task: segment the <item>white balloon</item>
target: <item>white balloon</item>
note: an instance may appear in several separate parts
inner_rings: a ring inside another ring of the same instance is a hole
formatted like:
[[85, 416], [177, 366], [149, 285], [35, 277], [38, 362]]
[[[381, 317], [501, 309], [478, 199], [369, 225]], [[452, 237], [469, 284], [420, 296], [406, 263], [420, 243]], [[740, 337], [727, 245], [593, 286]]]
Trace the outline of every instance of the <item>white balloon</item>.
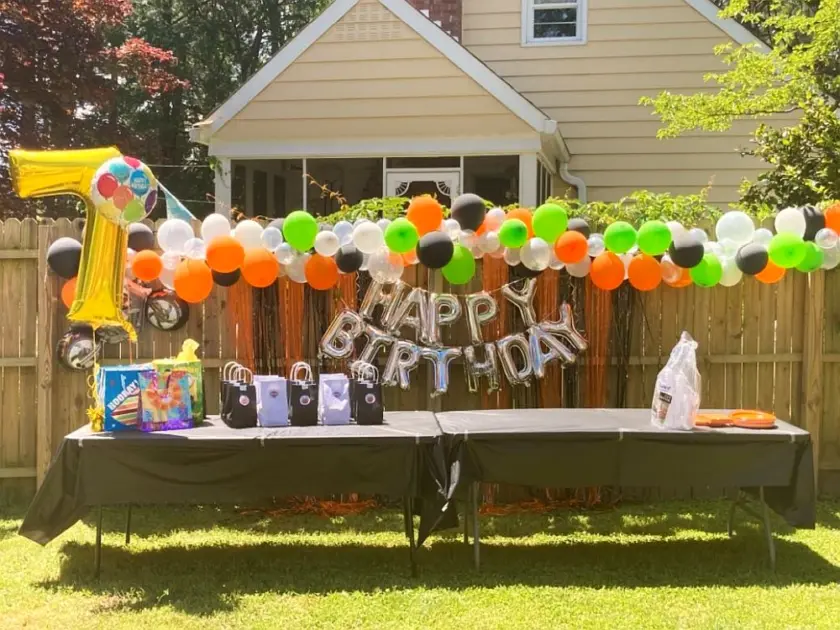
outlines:
[[546, 241], [538, 237], [535, 237], [527, 241], [520, 251], [520, 258], [522, 263], [529, 269], [535, 271], [541, 271], [548, 268], [551, 258], [551, 249]]
[[455, 241], [459, 236], [461, 231], [460, 224], [454, 219], [446, 219], [443, 223], [442, 231], [444, 231]]
[[269, 226], [261, 233], [261, 243], [269, 252], [275, 252], [280, 245], [285, 241], [281, 230], [275, 227]]
[[807, 223], [804, 214], [800, 209], [794, 208], [786, 208], [777, 214], [775, 220], [775, 228], [777, 233], [790, 233], [802, 237], [805, 233], [807, 229]]
[[306, 263], [310, 257], [310, 254], [306, 253], [307, 254], [299, 254], [295, 256], [291, 263], [287, 264], [286, 269], [286, 273], [292, 281], [300, 284], [304, 284], [307, 282], [305, 274], [305, 269]]
[[199, 260], [204, 260], [206, 257], [206, 248], [205, 241], [200, 238], [192, 238], [185, 243], [184, 253], [187, 258]]
[[660, 264], [662, 275], [662, 279], [667, 283], [676, 283], [682, 276], [682, 271], [672, 260], [667, 254], [662, 257]]
[[816, 233], [815, 242], [821, 249], [826, 250], [834, 249], [838, 243], [838, 233], [829, 228], [823, 228]]
[[752, 242], [763, 245], [768, 246], [774, 235], [769, 229], [765, 228], [760, 228], [755, 231], [753, 237]]
[[339, 237], [334, 232], [328, 231], [318, 232], [315, 239], [314, 248], [317, 253], [329, 257], [334, 256], [340, 247], [341, 246]]
[[670, 231], [672, 236], [672, 240], [677, 238], [686, 234], [687, 230], [680, 222], [676, 221], [667, 221], [666, 225]]
[[831, 270], [836, 268], [840, 263], [840, 250], [836, 247], [829, 250], [824, 250], [824, 258], [822, 268], [826, 270]]
[[478, 245], [477, 245], [470, 249], [473, 256], [476, 260], [480, 259], [484, 257], [485, 253]]
[[506, 263], [510, 266], [515, 266], [521, 263], [520, 249], [516, 249], [506, 248], [504, 251], [504, 259]]
[[368, 271], [369, 269], [370, 258], [371, 254], [363, 253], [363, 259], [361, 267], [360, 265], [360, 270], [363, 271]]
[[294, 249], [287, 243], [282, 243], [274, 252], [275, 257], [281, 265], [288, 265], [294, 261], [296, 255]]
[[231, 227], [229, 219], [224, 214], [215, 213], [207, 216], [202, 223], [201, 228], [201, 235], [204, 241], [208, 243], [213, 239], [217, 237], [230, 235], [231, 231]]
[[581, 278], [585, 277], [589, 274], [591, 266], [591, 259], [589, 256], [585, 256], [580, 261], [575, 263], [566, 265], [566, 270], [571, 277]]
[[478, 247], [484, 252], [490, 254], [498, 251], [501, 246], [500, 240], [497, 232], [487, 230], [478, 239]]
[[618, 255], [623, 264], [625, 269], [625, 280], [629, 279], [629, 267], [634, 257], [634, 255], [628, 252], [624, 254]]
[[367, 222], [371, 222], [366, 218], [359, 218], [354, 221], [353, 226], [354, 228], [359, 226]]
[[722, 248], [725, 255], [730, 256], [735, 256], [735, 255], [742, 245], [742, 244], [737, 243], [731, 239], [725, 238], [719, 241], [719, 243]]
[[183, 254], [185, 245], [188, 240], [194, 237], [194, 232], [192, 226], [186, 221], [179, 219], [168, 219], [159, 228], [157, 234], [157, 240], [160, 247], [164, 252], [172, 252], [178, 254]]
[[565, 268], [565, 264], [557, 258], [555, 251], [554, 251], [552, 247], [551, 254], [551, 259], [549, 265], [552, 270], [561, 270]]
[[694, 237], [698, 241], [701, 243], [705, 243], [709, 241], [708, 235], [704, 229], [696, 227], [691, 229], [688, 233]]
[[732, 257], [722, 257], [721, 260], [723, 270], [720, 284], [725, 287], [731, 287], [736, 285], [743, 279], [743, 274], [739, 269], [734, 258]]
[[715, 241], [706, 241], [703, 245], [706, 253], [711, 253], [715, 254], [719, 258], [725, 254], [725, 250], [721, 244]]
[[135, 250], [131, 248], [127, 248], [126, 257], [126, 266], [130, 266], [133, 261], [134, 257], [136, 256], [136, 252]]
[[485, 218], [485, 225], [487, 226], [487, 230], [498, 231], [504, 221], [506, 215], [504, 209], [497, 207], [495, 207], [489, 210]]
[[164, 269], [173, 270], [173, 272], [181, 261], [182, 255], [174, 252], [164, 252], [161, 256], [162, 265]]
[[383, 232], [384, 233], [390, 225], [392, 220], [385, 218], [378, 220], [377, 224]]
[[752, 241], [755, 231], [755, 225], [751, 217], [742, 211], [728, 211], [723, 214], [718, 221], [715, 228], [715, 232], [718, 240], [722, 242], [726, 239], [730, 239], [739, 245], [743, 245]]
[[368, 270], [372, 279], [385, 284], [391, 284], [400, 280], [402, 276], [404, 265], [400, 255], [390, 252], [386, 247], [382, 247], [375, 252], [371, 254], [368, 264]]
[[234, 230], [234, 237], [245, 249], [262, 247], [262, 239], [263, 227], [255, 221], [251, 220], [244, 220], [237, 224]]
[[588, 255], [595, 258], [606, 250], [603, 234], [595, 233], [588, 238]]
[[471, 249], [477, 245], [478, 241], [478, 237], [474, 231], [470, 230], [462, 230], [459, 235], [459, 242], [465, 247]]
[[494, 251], [489, 253], [488, 256], [495, 259], [503, 259], [505, 255], [505, 248], [504, 248], [500, 246], [497, 250]]
[[336, 223], [333, 228], [333, 233], [337, 235], [342, 246], [351, 243], [353, 238], [353, 226], [350, 222], [342, 220]]
[[371, 254], [379, 250], [384, 245], [384, 235], [381, 229], [376, 224], [369, 221], [365, 221], [354, 228], [353, 237], [353, 242], [359, 251]]
[[164, 267], [159, 276], [158, 279], [164, 287], [170, 290], [174, 290], [174, 282], [175, 272], [174, 268], [171, 269]]

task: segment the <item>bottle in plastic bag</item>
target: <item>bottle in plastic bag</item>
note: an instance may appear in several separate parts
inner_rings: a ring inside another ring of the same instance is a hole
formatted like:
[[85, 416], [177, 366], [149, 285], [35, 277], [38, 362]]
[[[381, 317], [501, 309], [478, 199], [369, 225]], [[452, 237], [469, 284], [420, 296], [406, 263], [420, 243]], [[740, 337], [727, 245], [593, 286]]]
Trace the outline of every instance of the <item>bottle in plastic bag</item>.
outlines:
[[690, 430], [694, 428], [696, 416], [700, 406], [701, 379], [696, 363], [696, 350], [698, 345], [687, 332], [683, 332], [679, 341], [673, 349], [666, 365], [657, 376], [651, 412], [651, 421], [654, 426], [667, 429]]

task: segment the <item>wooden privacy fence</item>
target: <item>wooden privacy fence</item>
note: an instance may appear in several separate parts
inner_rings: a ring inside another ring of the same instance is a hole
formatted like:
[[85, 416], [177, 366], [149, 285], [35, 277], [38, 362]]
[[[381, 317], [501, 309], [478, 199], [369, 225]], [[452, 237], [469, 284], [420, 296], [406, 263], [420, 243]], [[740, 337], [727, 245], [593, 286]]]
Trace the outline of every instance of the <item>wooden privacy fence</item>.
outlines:
[[[776, 286], [765, 286], [750, 278], [735, 288], [679, 289], [664, 287], [644, 295], [626, 288], [611, 295], [602, 294], [585, 281], [570, 281], [568, 275], [545, 275], [561, 286], [560, 294], [575, 303], [580, 326], [593, 345], [580, 363], [561, 372], [555, 365], [544, 383], [507, 390], [496, 396], [468, 392], [461, 367], [452, 366], [450, 394], [438, 399], [429, 398], [428, 375], [417, 369], [411, 390], [386, 389], [386, 409], [450, 410], [502, 406], [649, 406], [656, 376], [683, 329], [691, 333], [699, 343], [699, 367], [703, 377], [703, 406], [707, 408], [758, 408], [771, 411], [809, 430], [815, 439], [821, 488], [826, 492], [840, 495], [840, 415], [837, 402], [840, 391], [840, 271], [807, 275], [793, 272]], [[60, 236], [81, 237], [81, 222], [10, 219], [0, 224], [0, 283], [3, 301], [0, 318], [0, 498], [31, 495], [65, 434], [85, 423], [89, 404], [87, 374], [68, 371], [55, 361], [55, 344], [69, 326], [60, 297], [61, 280], [48, 271], [45, 260], [48, 245]], [[289, 343], [303, 344], [301, 357], [316, 362], [317, 341], [339, 304], [335, 296], [298, 289], [303, 296], [303, 320], [286, 323], [282, 318], [264, 322], [260, 292], [246, 306], [259, 315], [252, 323], [235, 298], [251, 292], [241, 285], [232, 289], [216, 288], [206, 303], [193, 307], [187, 327], [171, 334], [145, 326], [136, 345], [108, 345], [104, 363], [175, 356], [185, 338], [197, 339], [206, 370], [206, 390], [209, 414], [218, 411], [218, 371], [229, 359], [254, 360], [254, 345], [269, 339], [274, 354], [269, 364], [286, 372]], [[437, 275], [413, 266], [404, 275], [405, 282], [439, 291], [469, 293], [482, 289], [481, 271], [467, 287], [450, 287]], [[467, 345], [463, 321], [447, 341], [451, 345]], [[277, 300], [291, 299], [287, 279], [271, 290]], [[611, 306], [605, 323], [595, 313], [598, 304]], [[511, 315], [509, 331], [522, 330]], [[538, 310], [549, 312], [557, 304], [541, 305]]]

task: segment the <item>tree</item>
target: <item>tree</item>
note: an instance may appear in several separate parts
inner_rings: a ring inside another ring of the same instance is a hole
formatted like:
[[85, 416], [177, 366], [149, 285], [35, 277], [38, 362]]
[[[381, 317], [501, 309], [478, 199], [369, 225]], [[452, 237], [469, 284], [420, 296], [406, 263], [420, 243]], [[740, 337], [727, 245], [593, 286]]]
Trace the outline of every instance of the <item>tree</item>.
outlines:
[[661, 138], [674, 137], [691, 130], [722, 131], [729, 129], [736, 119], [765, 119], [773, 114], [796, 113], [798, 123], [785, 126], [763, 122], [754, 134], [754, 147], [742, 150], [742, 154], [760, 157], [773, 167], [753, 182], [744, 182], [741, 199], [747, 207], [799, 205], [840, 198], [840, 164], [840, 121], [836, 115], [840, 102], [840, 0], [728, 0], [722, 16], [734, 17], [762, 34], [771, 49], [763, 53], [755, 45], [737, 46], [728, 43], [714, 50], [730, 68], [727, 72], [708, 74], [707, 80], [718, 85], [717, 92], [686, 95], [664, 92], [654, 98], [643, 98], [641, 104], [652, 105], [665, 124], [658, 134]]

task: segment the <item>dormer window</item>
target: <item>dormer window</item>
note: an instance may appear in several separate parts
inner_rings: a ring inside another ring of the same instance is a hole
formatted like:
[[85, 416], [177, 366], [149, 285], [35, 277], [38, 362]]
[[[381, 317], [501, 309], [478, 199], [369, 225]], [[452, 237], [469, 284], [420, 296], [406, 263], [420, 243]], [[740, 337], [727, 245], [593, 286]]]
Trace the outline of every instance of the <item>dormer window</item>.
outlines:
[[562, 44], [581, 44], [586, 42], [586, 0], [523, 0], [523, 45]]

